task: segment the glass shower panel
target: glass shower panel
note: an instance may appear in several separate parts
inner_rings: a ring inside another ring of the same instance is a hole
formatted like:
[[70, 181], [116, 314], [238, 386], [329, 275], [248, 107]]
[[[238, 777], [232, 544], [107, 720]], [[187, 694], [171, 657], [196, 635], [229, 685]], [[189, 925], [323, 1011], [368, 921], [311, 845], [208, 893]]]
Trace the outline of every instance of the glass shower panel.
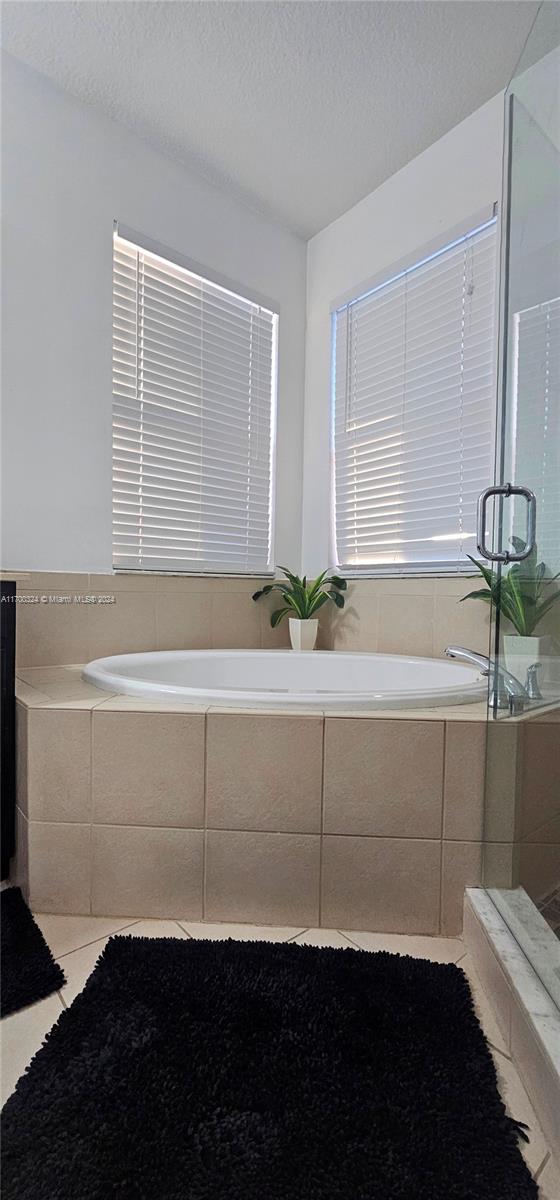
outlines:
[[[506, 157], [503, 201], [501, 406], [497, 461], [497, 483], [520, 485], [534, 493], [536, 508], [536, 550], [518, 564], [492, 564], [502, 591], [502, 604], [492, 612], [492, 643], [495, 662], [519, 680], [520, 701], [496, 708], [489, 714], [487, 748], [484, 877], [486, 887], [554, 998], [560, 1006], [560, 942], [555, 942], [553, 931], [560, 937], [560, 581], [553, 578], [560, 570], [560, 47], [560, 27], [541, 28], [538, 17], [520, 67], [506, 94]], [[491, 543], [493, 552], [523, 552], [527, 537], [527, 502], [522, 496], [507, 496], [496, 507]]]

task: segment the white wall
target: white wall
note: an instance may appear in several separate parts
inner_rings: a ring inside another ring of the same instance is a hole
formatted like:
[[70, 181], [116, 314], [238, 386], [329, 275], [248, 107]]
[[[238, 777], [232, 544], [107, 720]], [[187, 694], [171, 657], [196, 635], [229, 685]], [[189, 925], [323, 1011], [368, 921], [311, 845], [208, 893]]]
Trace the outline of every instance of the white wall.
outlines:
[[280, 335], [276, 545], [277, 561], [298, 564], [300, 556], [305, 299], [305, 243], [222, 193], [120, 127], [57, 89], [14, 59], [3, 54], [4, 155], [3, 160], [3, 252], [2, 565], [15, 569], [105, 571], [111, 568], [111, 369], [112, 231], [115, 218], [243, 286], [270, 297], [280, 305]]
[[500, 94], [474, 113], [308, 243], [306, 374], [303, 515], [303, 567], [311, 575], [329, 562], [330, 500], [329, 423], [330, 411], [330, 303], [354, 289], [358, 295], [363, 283], [410, 254], [413, 262], [416, 252], [501, 197], [503, 98]]

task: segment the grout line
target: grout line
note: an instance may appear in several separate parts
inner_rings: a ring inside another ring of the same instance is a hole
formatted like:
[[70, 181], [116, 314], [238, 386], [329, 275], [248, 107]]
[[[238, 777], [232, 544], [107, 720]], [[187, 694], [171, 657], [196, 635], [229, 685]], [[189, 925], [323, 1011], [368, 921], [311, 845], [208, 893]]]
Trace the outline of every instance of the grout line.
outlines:
[[64, 1009], [68, 1009], [68, 1006], [60, 988], [56, 993], [62, 1004]]
[[117, 928], [92, 940], [75, 947], [71, 950], [66, 951], [62, 954], [56, 956], [56, 961], [60, 961], [64, 958], [78, 951], [93, 945], [123, 931], [124, 929], [128, 929], [137, 924], [143, 919], [150, 919], [148, 918], [136, 918], [135, 920]]
[[308, 928], [298, 930], [292, 935], [287, 939], [285, 939], [285, 945], [293, 941], [297, 938], [310, 931], [311, 927], [306, 927]]
[[361, 946], [351, 938], [350, 938], [348, 934], [339, 930], [337, 930], [343, 937], [347, 938], [351, 945], [355, 947], [356, 949], [363, 950], [363, 947]]
[[543, 1159], [540, 1165], [535, 1172], [533, 1176], [534, 1180], [538, 1181], [545, 1167], [551, 1159], [551, 1152], [547, 1150]]
[[[188, 930], [185, 925], [183, 925], [179, 919], [175, 919], [175, 923], [178, 925], [182, 932], [186, 934], [189, 940], [195, 940], [192, 934]], [[192, 923], [198, 923], [197, 921]]]
[[[265, 829], [216, 827], [212, 826], [206, 832], [243, 834], [244, 833], [270, 835], [284, 837], [320, 837], [320, 831], [308, 829], [278, 830]], [[348, 833], [324, 833], [327, 838], [339, 837], [357, 838], [374, 841], [409, 842], [419, 842], [432, 845], [440, 843], [440, 839], [403, 835]], [[128, 823], [102, 821], [93, 823], [95, 828], [143, 829], [188, 832], [204, 832], [204, 826], [162, 825], [155, 825], [131, 822]], [[90, 824], [84, 821], [65, 821], [39, 820], [31, 819], [34, 825], [61, 825], [69, 826]], [[479, 840], [467, 841], [460, 839], [444, 839], [452, 844], [465, 845], [480, 845]], [[457, 937], [457, 934], [433, 934], [424, 936], [434, 936]]]
[[336, 931], [344, 940], [348, 941], [350, 947], [355, 947], [359, 949], [363, 949], [363, 947], [360, 947], [350, 939], [346, 933], [341, 930], [337, 929]]
[[[492, 1051], [498, 1054], [507, 1061], [511, 1063], [515, 1066], [511, 1057], [511, 1056], [499, 1047], [494, 1044], [488, 1037], [487, 1039], [488, 1045], [491, 1047]], [[484, 1028], [482, 1020], [480, 1022], [484, 1033]]]

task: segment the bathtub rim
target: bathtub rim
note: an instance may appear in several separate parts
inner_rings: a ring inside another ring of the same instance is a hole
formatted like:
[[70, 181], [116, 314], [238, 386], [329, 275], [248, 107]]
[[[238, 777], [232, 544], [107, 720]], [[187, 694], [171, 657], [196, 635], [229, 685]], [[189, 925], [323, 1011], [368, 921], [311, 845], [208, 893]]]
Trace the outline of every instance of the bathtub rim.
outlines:
[[454, 663], [472, 681], [462, 686], [436, 689], [414, 689], [387, 691], [322, 692], [316, 691], [287, 693], [283, 691], [245, 690], [176, 686], [168, 683], [148, 682], [116, 674], [109, 666], [125, 659], [132, 665], [152, 654], [163, 660], [175, 659], [178, 655], [251, 658], [282, 654], [288, 656], [308, 659], [311, 653], [317, 656], [372, 657], [395, 658], [407, 662], [437, 664], [445, 669], [446, 660], [423, 656], [382, 654], [374, 651], [341, 651], [321, 650], [302, 652], [279, 648], [244, 649], [208, 648], [159, 651], [146, 651], [108, 656], [91, 661], [82, 670], [82, 679], [105, 692], [156, 701], [166, 701], [212, 707], [290, 712], [302, 708], [324, 714], [347, 711], [364, 712], [380, 710], [433, 709], [478, 703], [488, 697], [488, 681], [475, 668]]

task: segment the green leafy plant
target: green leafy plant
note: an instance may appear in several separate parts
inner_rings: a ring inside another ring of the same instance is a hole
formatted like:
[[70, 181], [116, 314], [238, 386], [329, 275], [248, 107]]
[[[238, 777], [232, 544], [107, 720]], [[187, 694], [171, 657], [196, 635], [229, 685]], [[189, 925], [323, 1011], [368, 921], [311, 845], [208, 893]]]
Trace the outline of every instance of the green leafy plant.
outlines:
[[274, 591], [281, 592], [283, 599], [283, 605], [271, 613], [270, 624], [274, 629], [286, 615], [302, 620], [313, 618], [327, 602], [331, 601], [340, 609], [344, 608], [345, 599], [342, 594], [347, 588], [347, 581], [338, 575], [329, 576], [327, 571], [322, 572], [315, 580], [307, 582], [307, 577], [300, 578], [284, 567], [280, 567], [288, 582], [275, 581], [254, 593], [252, 599], [256, 601]]
[[[560, 589], [550, 592], [550, 586], [560, 575], [546, 576], [546, 567], [543, 562], [537, 563], [537, 546], [523, 562], [512, 564], [507, 572], [498, 579], [490, 568], [468, 556], [486, 583], [487, 587], [468, 593], [462, 600], [479, 599], [496, 607], [511, 623], [519, 636], [531, 636], [542, 619], [560, 598]], [[517, 537], [512, 537], [511, 542], [516, 552], [522, 550], [525, 543]]]

